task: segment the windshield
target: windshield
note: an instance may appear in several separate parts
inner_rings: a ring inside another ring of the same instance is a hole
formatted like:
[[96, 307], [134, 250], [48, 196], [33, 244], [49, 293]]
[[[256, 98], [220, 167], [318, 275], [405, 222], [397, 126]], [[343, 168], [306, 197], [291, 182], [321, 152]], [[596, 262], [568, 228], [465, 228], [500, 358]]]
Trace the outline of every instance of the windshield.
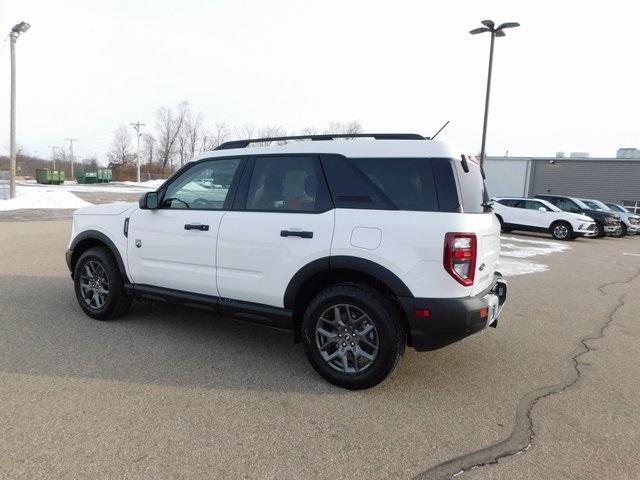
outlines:
[[597, 200], [587, 199], [583, 199], [581, 200], [591, 208], [597, 210], [605, 211], [609, 211], [611, 209], [608, 207], [603, 203]]
[[612, 210], [614, 211], [626, 213], [631, 213], [629, 210], [621, 206], [620, 205], [607, 203], [606, 205]]
[[575, 198], [570, 199], [573, 201], [581, 208], [589, 210], [594, 208], [589, 206], [585, 203], [579, 199]]
[[555, 212], [562, 212], [563, 210], [561, 209], [549, 202], [541, 199], [536, 199], [540, 202], [548, 209]]

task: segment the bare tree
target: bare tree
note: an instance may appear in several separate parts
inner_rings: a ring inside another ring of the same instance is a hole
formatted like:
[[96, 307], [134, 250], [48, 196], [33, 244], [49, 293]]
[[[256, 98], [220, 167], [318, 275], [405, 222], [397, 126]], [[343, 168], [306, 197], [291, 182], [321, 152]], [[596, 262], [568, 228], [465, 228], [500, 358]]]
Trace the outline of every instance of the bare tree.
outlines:
[[199, 145], [204, 144], [204, 132], [201, 112], [196, 115], [190, 115], [186, 130], [187, 134], [187, 149], [190, 159], [194, 157]]
[[126, 125], [120, 124], [115, 131], [111, 146], [107, 156], [110, 164], [115, 165], [125, 165], [132, 157], [132, 139], [129, 130]]
[[[257, 138], [265, 138], [282, 137], [287, 135], [287, 133], [282, 127], [276, 126], [266, 126], [258, 131]], [[267, 141], [263, 142], [257, 142], [253, 144], [259, 146], [267, 146], [271, 145], [272, 141]], [[287, 143], [286, 141], [279, 141], [275, 143], [278, 145], [283, 145]]]
[[158, 111], [156, 115], [157, 120], [156, 125], [158, 132], [157, 138], [158, 146], [158, 155], [164, 170], [168, 162], [173, 168], [173, 159], [176, 148], [176, 143], [181, 132], [187, 115], [189, 111], [189, 106], [188, 102], [184, 101], [177, 105], [175, 113], [171, 107], [161, 107]]
[[364, 132], [362, 126], [359, 121], [355, 120], [348, 122], [330, 122], [329, 126], [324, 131], [325, 134], [356, 134]]
[[84, 168], [96, 168], [98, 167], [98, 163], [97, 159], [94, 155], [93, 157], [85, 158], [82, 159], [81, 162]]
[[248, 139], [255, 138], [256, 130], [255, 124], [247, 123], [241, 127], [235, 128], [235, 136], [240, 139]]
[[319, 129], [317, 127], [313, 126], [308, 126], [304, 128], [300, 131], [301, 136], [302, 135], [315, 135], [320, 133]]

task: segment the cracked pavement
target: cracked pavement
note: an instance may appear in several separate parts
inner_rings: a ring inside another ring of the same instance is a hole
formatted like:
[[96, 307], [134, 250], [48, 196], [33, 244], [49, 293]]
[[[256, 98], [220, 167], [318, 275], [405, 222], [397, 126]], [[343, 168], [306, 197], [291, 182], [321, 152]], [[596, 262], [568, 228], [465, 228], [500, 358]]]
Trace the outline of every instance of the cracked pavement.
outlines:
[[510, 278], [509, 301], [498, 326], [441, 350], [419, 354], [409, 349], [392, 379], [366, 392], [344, 392], [321, 381], [308, 364], [299, 345], [294, 345], [288, 334], [209, 317], [202, 312], [137, 303], [128, 317], [108, 324], [87, 319], [77, 307], [64, 261], [69, 220], [0, 222], [0, 459], [0, 478], [332, 478], [336, 476], [380, 478], [445, 478], [479, 463], [496, 462], [465, 472], [455, 478], [577, 478], [581, 479], [636, 478], [640, 475], [640, 416], [639, 343], [640, 258], [622, 253], [640, 253], [640, 238], [577, 240], [568, 251], [543, 257], [549, 271]]

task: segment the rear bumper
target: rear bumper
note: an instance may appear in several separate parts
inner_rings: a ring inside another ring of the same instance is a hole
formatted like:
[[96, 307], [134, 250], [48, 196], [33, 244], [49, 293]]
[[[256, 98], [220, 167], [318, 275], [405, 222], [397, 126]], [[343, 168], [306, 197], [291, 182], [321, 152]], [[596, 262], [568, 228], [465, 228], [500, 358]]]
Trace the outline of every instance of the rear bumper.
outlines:
[[[506, 301], [507, 287], [506, 282], [500, 274], [496, 274], [490, 287], [476, 296], [471, 297], [440, 299], [400, 297], [399, 301], [404, 311], [410, 327], [410, 345], [419, 351], [435, 350], [460, 340], [485, 328], [489, 325], [495, 327], [499, 316]], [[428, 318], [414, 316], [414, 309], [426, 309], [431, 310]], [[488, 315], [481, 317], [483, 309], [487, 310]]]

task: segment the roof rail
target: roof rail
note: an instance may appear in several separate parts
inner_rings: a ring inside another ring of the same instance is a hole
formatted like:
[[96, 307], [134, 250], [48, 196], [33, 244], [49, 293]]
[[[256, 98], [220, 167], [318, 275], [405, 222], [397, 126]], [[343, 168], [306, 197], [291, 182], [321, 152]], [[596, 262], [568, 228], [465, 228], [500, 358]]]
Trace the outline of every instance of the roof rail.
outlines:
[[270, 142], [277, 141], [275, 142], [294, 140], [300, 140], [323, 141], [332, 140], [338, 138], [372, 138], [378, 140], [429, 140], [429, 138], [418, 134], [404, 133], [393, 133], [371, 134], [356, 133], [352, 134], [326, 134], [273, 137], [251, 139], [237, 140], [226, 142], [213, 149], [218, 150], [245, 148], [254, 143]]

